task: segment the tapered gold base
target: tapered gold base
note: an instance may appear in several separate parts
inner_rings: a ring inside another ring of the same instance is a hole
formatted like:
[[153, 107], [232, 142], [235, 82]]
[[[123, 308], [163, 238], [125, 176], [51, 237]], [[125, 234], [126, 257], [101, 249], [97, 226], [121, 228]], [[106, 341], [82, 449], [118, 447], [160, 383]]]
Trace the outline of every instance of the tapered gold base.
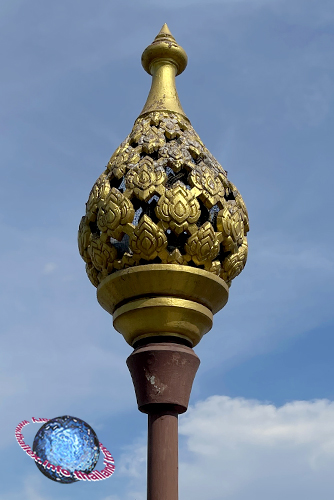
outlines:
[[213, 315], [225, 305], [228, 299], [228, 287], [222, 279], [215, 275], [204, 270], [191, 267], [169, 264], [149, 264], [134, 267], [119, 271], [105, 278], [100, 284], [97, 290], [97, 298], [100, 305], [112, 315], [115, 329], [120, 332], [128, 343], [132, 346], [138, 341], [146, 337], [161, 336], [169, 336], [182, 338], [188, 341], [194, 347], [212, 327]]

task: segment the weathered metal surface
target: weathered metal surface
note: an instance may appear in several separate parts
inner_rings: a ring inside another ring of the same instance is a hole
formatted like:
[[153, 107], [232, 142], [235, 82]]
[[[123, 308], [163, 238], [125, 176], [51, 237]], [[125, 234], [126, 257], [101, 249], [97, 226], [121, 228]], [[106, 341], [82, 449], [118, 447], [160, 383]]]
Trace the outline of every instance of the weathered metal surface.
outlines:
[[169, 343], [153, 343], [138, 348], [134, 350], [127, 360], [127, 365], [130, 371], [134, 386], [139, 410], [145, 413], [158, 412], [162, 412], [164, 408], [179, 414], [184, 413], [187, 409], [192, 386], [194, 378], [200, 363], [199, 358], [191, 348], [186, 346], [167, 342]]

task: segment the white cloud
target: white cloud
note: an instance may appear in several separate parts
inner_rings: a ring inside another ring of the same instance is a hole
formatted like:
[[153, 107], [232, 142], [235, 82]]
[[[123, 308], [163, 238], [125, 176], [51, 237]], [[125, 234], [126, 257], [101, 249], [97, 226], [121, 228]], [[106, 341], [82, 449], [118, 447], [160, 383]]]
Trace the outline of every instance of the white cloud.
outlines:
[[[333, 469], [334, 465], [334, 402], [326, 400], [294, 401], [279, 407], [266, 402], [215, 395], [190, 407], [187, 413], [180, 417], [179, 433], [180, 441], [179, 461], [180, 475], [179, 479], [180, 499], [209, 500], [255, 500], [295, 500], [301, 498], [305, 500], [332, 500], [334, 489]], [[111, 494], [105, 493], [103, 500], [142, 500], [146, 499], [146, 436], [142, 436], [130, 446], [125, 447], [117, 464], [118, 484], [117, 490]], [[21, 496], [15, 491], [5, 497], [0, 495], [0, 500], [16, 500], [20, 498], [39, 500], [52, 500], [42, 492], [41, 478], [35, 475], [26, 478]]]
[[[257, 401], [221, 396], [212, 396], [206, 400], [199, 402], [180, 418], [179, 432], [180, 436], [180, 499], [239, 500], [268, 500], [294, 499], [313, 500], [318, 497], [322, 500], [332, 500], [334, 492], [333, 468], [334, 464], [334, 402], [326, 400], [306, 401], [294, 401], [281, 407]], [[125, 451], [118, 466], [122, 468], [122, 474], [130, 477], [123, 498], [144, 498], [145, 484], [140, 478], [145, 478], [146, 470], [146, 448], [143, 440]], [[136, 485], [136, 497], [134, 491]]]
[[197, 403], [180, 421], [180, 434], [185, 437], [181, 453], [180, 474], [181, 499], [188, 497], [194, 500], [202, 498], [240, 500], [246, 497], [250, 500], [261, 500], [269, 497], [273, 500], [284, 498], [288, 500], [298, 498], [305, 500], [313, 500], [317, 497], [325, 500], [333, 497], [334, 485], [332, 471], [334, 464], [334, 403], [326, 400], [310, 401], [295, 401], [280, 407], [265, 403], [238, 398], [234, 399], [222, 396], [213, 396], [202, 402]]

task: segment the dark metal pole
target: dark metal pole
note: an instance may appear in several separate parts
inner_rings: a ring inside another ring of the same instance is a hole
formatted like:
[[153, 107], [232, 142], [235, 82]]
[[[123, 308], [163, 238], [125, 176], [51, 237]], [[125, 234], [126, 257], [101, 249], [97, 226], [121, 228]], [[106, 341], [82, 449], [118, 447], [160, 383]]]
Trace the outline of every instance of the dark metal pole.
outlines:
[[147, 469], [147, 500], [178, 500], [178, 413], [169, 412], [167, 413], [153, 413], [148, 415], [148, 449], [147, 456], [148, 460]]
[[158, 343], [150, 343], [136, 348], [126, 361], [131, 374], [135, 389], [139, 410], [148, 414], [148, 452], [147, 475], [147, 500], [178, 500], [178, 414], [184, 413], [187, 409], [193, 381], [200, 362], [198, 357], [189, 346], [177, 344], [173, 342], [162, 342]]

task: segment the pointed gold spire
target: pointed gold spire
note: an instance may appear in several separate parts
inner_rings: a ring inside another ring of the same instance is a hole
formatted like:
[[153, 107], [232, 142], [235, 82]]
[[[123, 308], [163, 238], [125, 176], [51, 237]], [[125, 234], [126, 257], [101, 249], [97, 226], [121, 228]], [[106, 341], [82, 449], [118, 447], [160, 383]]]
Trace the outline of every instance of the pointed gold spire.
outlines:
[[142, 55], [142, 64], [144, 68], [152, 77], [152, 84], [148, 98], [140, 116], [146, 113], [154, 111], [169, 111], [179, 113], [186, 117], [181, 105], [177, 92], [174, 78], [185, 70], [187, 63], [187, 55], [183, 48], [176, 42], [169, 29], [166, 23], [165, 23], [151, 45], [146, 48]]
[[161, 35], [168, 35], [172, 36], [172, 35], [166, 23], [165, 22], [161, 29], [158, 35], [157, 36], [157, 37]]

